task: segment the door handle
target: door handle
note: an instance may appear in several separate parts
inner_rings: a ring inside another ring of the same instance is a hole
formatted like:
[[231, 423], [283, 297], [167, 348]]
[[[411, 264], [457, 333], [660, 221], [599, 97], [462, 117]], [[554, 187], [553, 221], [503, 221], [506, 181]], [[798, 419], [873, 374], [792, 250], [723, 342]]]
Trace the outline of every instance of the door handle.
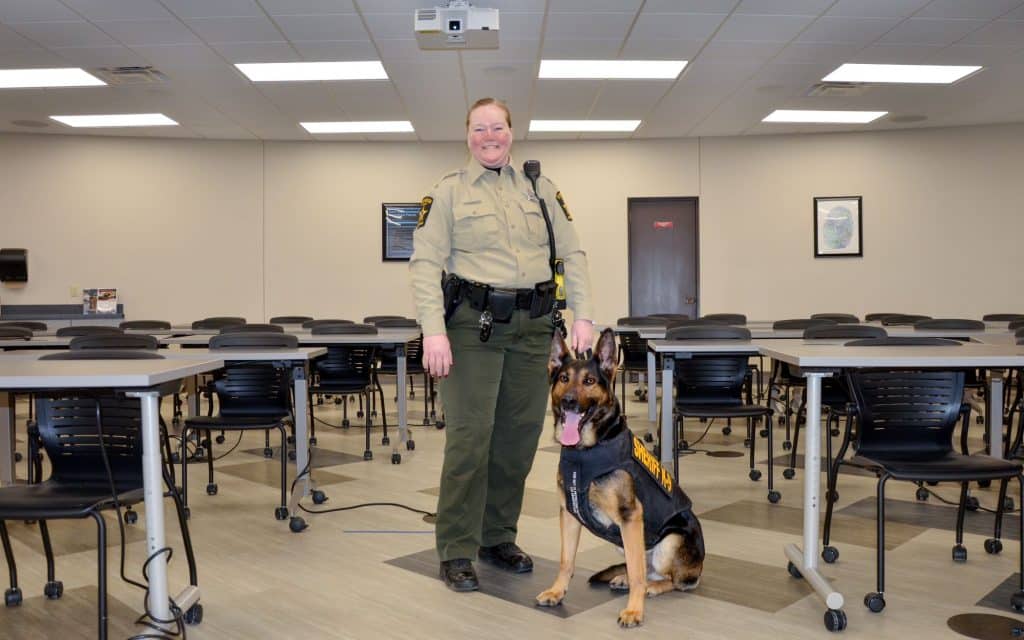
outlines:
[[685, 303], [688, 304], [695, 304], [696, 302], [696, 297], [694, 296], [689, 296], [685, 298]]

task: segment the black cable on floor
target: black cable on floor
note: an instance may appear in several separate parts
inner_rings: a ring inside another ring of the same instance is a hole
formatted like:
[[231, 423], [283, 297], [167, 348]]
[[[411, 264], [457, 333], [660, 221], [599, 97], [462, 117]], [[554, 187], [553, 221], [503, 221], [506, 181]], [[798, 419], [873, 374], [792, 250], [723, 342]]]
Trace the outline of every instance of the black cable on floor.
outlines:
[[[934, 491], [924, 486], [920, 486], [919, 488], [924, 489], [928, 494], [944, 504], [952, 506], [959, 507], [959, 502], [946, 499]], [[998, 510], [985, 507], [979, 505], [976, 511], [982, 511], [987, 513], [996, 514]], [[1004, 510], [1003, 515], [1012, 515], [1020, 512], [1020, 507], [1013, 510]]]

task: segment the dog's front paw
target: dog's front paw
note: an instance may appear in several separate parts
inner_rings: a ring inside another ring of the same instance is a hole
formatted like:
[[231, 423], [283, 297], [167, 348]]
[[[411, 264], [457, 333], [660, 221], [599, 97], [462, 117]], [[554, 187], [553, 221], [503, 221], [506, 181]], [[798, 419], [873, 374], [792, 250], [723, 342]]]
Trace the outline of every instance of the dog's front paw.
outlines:
[[642, 624], [643, 616], [642, 610], [639, 610], [626, 608], [619, 612], [618, 623], [620, 627], [627, 628], [638, 626]]
[[536, 601], [539, 606], [552, 607], [560, 605], [564, 598], [566, 591], [563, 589], [556, 589], [552, 588], [545, 591], [536, 596]]
[[614, 577], [608, 582], [609, 588], [613, 591], [628, 591], [630, 588], [628, 577], [626, 573], [623, 573]]

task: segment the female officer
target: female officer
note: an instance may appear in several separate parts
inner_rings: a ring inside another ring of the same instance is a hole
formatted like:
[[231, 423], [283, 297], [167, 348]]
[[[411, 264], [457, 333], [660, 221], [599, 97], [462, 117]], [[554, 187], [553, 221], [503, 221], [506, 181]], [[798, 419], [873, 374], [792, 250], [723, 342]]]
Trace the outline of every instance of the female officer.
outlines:
[[[558, 257], [564, 260], [568, 306], [574, 313], [572, 346], [580, 351], [591, 348], [593, 335], [587, 262], [561, 194], [548, 178], [538, 178], [535, 193], [529, 179], [509, 161], [513, 135], [510, 112], [504, 102], [488, 97], [474, 103], [467, 116], [467, 142], [471, 157], [465, 167], [446, 174], [423, 200], [410, 265], [412, 288], [424, 338], [423, 365], [431, 375], [444, 379], [439, 387], [446, 416], [447, 430], [436, 525], [436, 542], [442, 580], [455, 591], [475, 591], [479, 584], [471, 561], [475, 556], [510, 572], [531, 572], [533, 560], [515, 544], [527, 474], [532, 465], [544, 419], [548, 394], [546, 367], [554, 327], [550, 309], [552, 272], [547, 229], [537, 195], [547, 203]], [[446, 318], [442, 287], [442, 271], [457, 277], [446, 284], [461, 302]]]

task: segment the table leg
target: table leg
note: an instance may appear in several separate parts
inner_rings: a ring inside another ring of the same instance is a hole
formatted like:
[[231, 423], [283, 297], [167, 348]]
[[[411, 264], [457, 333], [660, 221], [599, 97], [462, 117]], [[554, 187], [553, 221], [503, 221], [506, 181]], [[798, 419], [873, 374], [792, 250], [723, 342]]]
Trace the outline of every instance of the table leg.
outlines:
[[6, 392], [0, 392], [0, 486], [12, 485], [14, 481], [15, 428], [15, 394]]
[[1002, 407], [1004, 380], [1004, 371], [999, 369], [993, 369], [988, 371], [989, 377], [989, 382], [986, 401], [989, 432], [989, 445], [990, 455], [997, 458], [1003, 458], [1002, 434], [1003, 430], [1003, 414]]
[[[310, 461], [309, 442], [309, 428], [308, 393], [306, 370], [306, 362], [294, 367], [292, 373], [294, 389], [295, 423], [296, 473], [306, 471], [296, 486], [299, 498], [309, 495], [312, 468], [306, 469]], [[291, 511], [291, 515], [298, 515], [294, 507]], [[297, 503], [297, 500], [291, 501]]]
[[[407, 369], [406, 348], [406, 344], [398, 344], [396, 347], [396, 368], [397, 380], [396, 384], [398, 400], [399, 442], [406, 443], [409, 439], [407, 409]], [[393, 456], [399, 452], [397, 444], [393, 448]], [[423, 393], [428, 393], [425, 389]]]
[[[674, 355], [670, 353], [664, 353], [662, 357], [662, 410], [660, 440], [660, 455], [663, 468], [668, 469], [674, 468], [676, 457], [672, 418], [673, 420], [673, 395]], [[680, 481], [676, 472], [676, 482]]]
[[657, 417], [657, 402], [656, 365], [656, 357], [654, 352], [649, 350], [647, 354], [648, 396], [648, 419], [652, 422], [656, 421]]

